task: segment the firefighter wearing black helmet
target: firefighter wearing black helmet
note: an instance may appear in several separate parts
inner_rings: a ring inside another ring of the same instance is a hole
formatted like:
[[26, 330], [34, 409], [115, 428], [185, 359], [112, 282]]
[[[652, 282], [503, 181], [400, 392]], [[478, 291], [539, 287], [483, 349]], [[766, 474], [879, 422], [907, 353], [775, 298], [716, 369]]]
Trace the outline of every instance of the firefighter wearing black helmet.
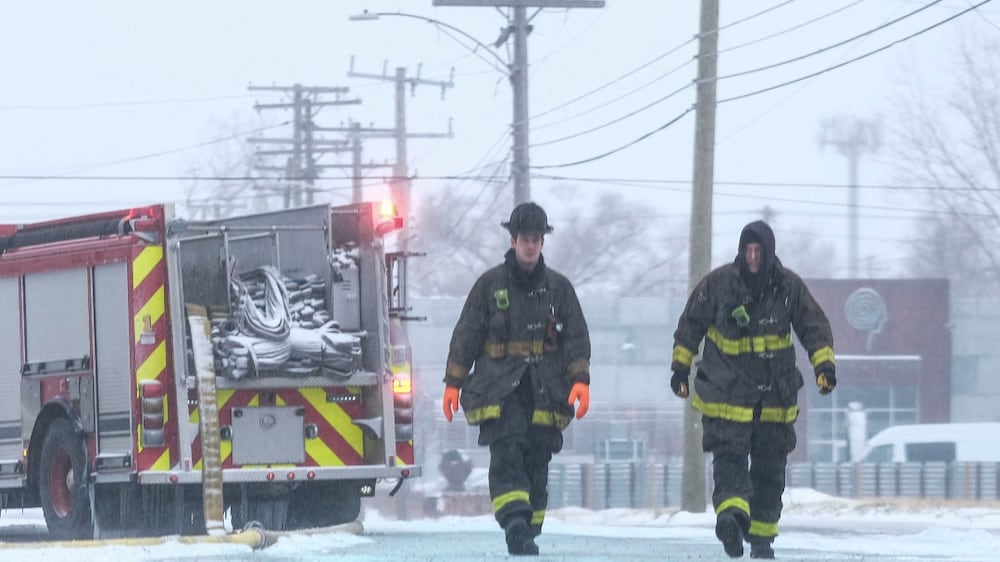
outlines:
[[674, 335], [671, 388], [679, 397], [688, 398], [690, 368], [703, 338], [705, 342], [696, 378], [692, 406], [702, 412], [703, 450], [713, 453], [714, 490], [712, 498], [717, 517], [716, 534], [729, 557], [742, 557], [744, 537], [751, 543], [751, 558], [774, 558], [772, 543], [777, 535], [787, 456], [797, 443], [793, 424], [798, 415], [797, 396], [804, 379], [795, 364], [792, 329], [809, 355], [820, 394], [827, 395], [836, 385], [832, 332], [827, 317], [798, 275], [783, 266], [776, 255], [774, 233], [764, 221], [757, 221], [743, 227], [735, 261], [711, 271], [693, 290]]
[[471, 289], [452, 336], [447, 361], [443, 410], [449, 422], [461, 403], [467, 422], [480, 428], [479, 443], [490, 447], [489, 485], [495, 517], [505, 532], [508, 553], [518, 555], [539, 554], [534, 539], [541, 531], [547, 504], [548, 466], [553, 454], [562, 450], [562, 431], [574, 416], [581, 419], [589, 407], [589, 372], [590, 348], [589, 331], [574, 288], [567, 278], [546, 266], [541, 253], [545, 235], [552, 232], [545, 211], [535, 203], [523, 203], [514, 208], [508, 221], [500, 224], [510, 232], [510, 247], [503, 263], [482, 274]]

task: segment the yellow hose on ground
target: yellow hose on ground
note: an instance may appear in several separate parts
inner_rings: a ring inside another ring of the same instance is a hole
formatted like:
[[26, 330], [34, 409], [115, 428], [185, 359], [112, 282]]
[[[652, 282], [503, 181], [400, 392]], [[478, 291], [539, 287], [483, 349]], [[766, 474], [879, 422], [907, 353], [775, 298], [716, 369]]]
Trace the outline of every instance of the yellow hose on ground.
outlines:
[[141, 537], [95, 540], [75, 540], [32, 542], [0, 542], [0, 550], [49, 548], [55, 547], [91, 548], [109, 546], [152, 546], [172, 542], [178, 542], [184, 544], [232, 544], [248, 546], [254, 550], [258, 550], [274, 545], [281, 537], [297, 535], [317, 535], [335, 533], [361, 534], [363, 530], [362, 523], [355, 521], [350, 523], [328, 527], [290, 531], [274, 531], [256, 528], [252, 528], [225, 535], [170, 536], [158, 537]]

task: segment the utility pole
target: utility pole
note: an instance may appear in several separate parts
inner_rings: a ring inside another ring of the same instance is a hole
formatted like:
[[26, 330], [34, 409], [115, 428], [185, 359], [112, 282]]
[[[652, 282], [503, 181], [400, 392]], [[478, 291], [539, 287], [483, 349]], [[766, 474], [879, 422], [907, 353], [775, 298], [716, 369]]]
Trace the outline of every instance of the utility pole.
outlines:
[[407, 160], [407, 139], [416, 137], [427, 138], [453, 138], [450, 121], [447, 133], [408, 134], [406, 123], [406, 88], [408, 84], [413, 96], [418, 85], [428, 85], [440, 87], [443, 100], [447, 89], [453, 87], [454, 68], [447, 81], [425, 79], [421, 78], [419, 65], [416, 77], [407, 77], [406, 67], [396, 67], [394, 76], [387, 73], [387, 64], [383, 66], [382, 74], [354, 72], [354, 60], [352, 56], [351, 67], [348, 76], [352, 77], [391, 81], [394, 81], [394, 100], [395, 116], [394, 121], [395, 159], [390, 187], [392, 198], [404, 220], [402, 233], [399, 237], [401, 251], [405, 251], [409, 236], [408, 228], [411, 216], [411, 195], [412, 183], [408, 175]]
[[[717, 60], [719, 0], [702, 0], [700, 21], [696, 112], [689, 260], [689, 292], [693, 291], [695, 287], [711, 268], [715, 127]], [[705, 488], [705, 462], [701, 444], [702, 429], [699, 414], [689, 403], [684, 406], [684, 460], [682, 472], [682, 510], [694, 513], [703, 513], [706, 507]], [[692, 365], [689, 400], [695, 396], [693, 385], [696, 375], [696, 368]]]
[[[255, 137], [247, 140], [252, 143], [290, 145], [288, 149], [258, 150], [256, 156], [288, 156], [284, 167], [262, 165], [255, 166], [256, 170], [281, 172], [288, 180], [282, 191], [284, 209], [314, 203], [315, 180], [318, 176], [317, 155], [344, 152], [347, 148], [340, 142], [329, 143], [315, 138], [313, 133], [317, 130], [313, 121], [316, 109], [327, 106], [357, 105], [361, 103], [360, 99], [340, 99], [343, 95], [349, 92], [349, 87], [336, 87], [304, 86], [299, 83], [289, 86], [249, 86], [248, 91], [271, 91], [291, 94], [292, 102], [254, 104], [257, 111], [276, 109], [293, 109], [292, 139]], [[333, 94], [335, 100], [320, 100], [320, 96]], [[303, 191], [306, 195], [303, 200]]]
[[[493, 46], [498, 48], [504, 44], [509, 36], [513, 36], [513, 63], [509, 66], [508, 71], [513, 90], [512, 157], [512, 175], [514, 187], [514, 205], [520, 204], [531, 200], [530, 182], [530, 163], [529, 140], [530, 122], [528, 110], [528, 68], [527, 37], [532, 28], [529, 22], [544, 8], [604, 8], [605, 0], [433, 0], [433, 6], [512, 7], [512, 17]], [[538, 8], [529, 18], [526, 10], [530, 7]]]
[[849, 170], [849, 278], [857, 278], [859, 274], [859, 261], [858, 244], [859, 238], [858, 215], [859, 204], [858, 185], [858, 167], [861, 156], [866, 152], [875, 153], [880, 147], [880, 127], [877, 120], [866, 120], [847, 115], [825, 120], [821, 128], [820, 142], [821, 148], [832, 144], [848, 160]]

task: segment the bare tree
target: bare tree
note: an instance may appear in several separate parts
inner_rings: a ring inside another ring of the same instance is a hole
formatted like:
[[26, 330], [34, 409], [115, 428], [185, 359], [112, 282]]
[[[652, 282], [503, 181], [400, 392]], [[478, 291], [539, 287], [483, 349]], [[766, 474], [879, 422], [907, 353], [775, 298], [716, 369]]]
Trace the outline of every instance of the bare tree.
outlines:
[[267, 192], [263, 191], [257, 181], [249, 178], [255, 177], [255, 157], [253, 148], [246, 140], [247, 134], [254, 126], [249, 119], [234, 114], [228, 119], [219, 121], [211, 125], [212, 135], [219, 142], [212, 142], [187, 165], [190, 175], [197, 177], [186, 190], [185, 204], [191, 217], [207, 219], [220, 218], [242, 213], [267, 210], [271, 207]]
[[[560, 219], [553, 234], [549, 235], [544, 253], [546, 262], [572, 280], [578, 292], [615, 296], [664, 295], [680, 293], [685, 289], [687, 237], [666, 231], [658, 217], [650, 216], [646, 205], [627, 202], [621, 193], [599, 195], [594, 207], [596, 212], [583, 208], [587, 203], [574, 203], [573, 186], [556, 187], [559, 209], [548, 208], [551, 222], [557, 215]], [[499, 225], [509, 217], [507, 185], [486, 185], [476, 196], [460, 196], [443, 192], [427, 197], [420, 206], [418, 237], [410, 246], [427, 253], [427, 257], [412, 263], [411, 287], [415, 293], [442, 296], [461, 296], [466, 294], [479, 274], [500, 262], [510, 237]]]
[[920, 220], [909, 260], [911, 273], [923, 276], [949, 277], [956, 292], [967, 294], [1000, 287], [1000, 247], [995, 242], [1000, 236], [1000, 87], [1000, 45], [995, 38], [985, 39], [969, 33], [962, 36], [948, 74], [953, 81], [951, 91], [936, 94], [912, 77], [903, 82], [906, 92], [895, 106], [893, 129], [899, 177], [906, 183], [929, 186], [925, 199], [933, 210]]

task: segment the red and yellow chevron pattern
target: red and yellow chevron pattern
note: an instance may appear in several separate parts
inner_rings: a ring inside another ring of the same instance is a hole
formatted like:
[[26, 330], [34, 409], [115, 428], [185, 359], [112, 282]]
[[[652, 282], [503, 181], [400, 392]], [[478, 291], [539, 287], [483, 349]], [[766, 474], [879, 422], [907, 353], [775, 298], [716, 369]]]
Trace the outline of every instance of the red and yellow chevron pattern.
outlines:
[[[131, 309], [133, 317], [133, 358], [136, 385], [133, 411], [140, 412], [139, 390], [143, 381], [157, 379], [168, 389], [173, 384], [169, 379], [170, 356], [167, 346], [167, 336], [169, 329], [165, 312], [165, 292], [166, 270], [163, 246], [137, 246], [133, 253], [131, 267]], [[143, 448], [141, 440], [141, 419], [136, 415], [137, 455], [137, 470], [168, 470], [172, 465], [172, 458], [177, 458], [176, 433], [171, 428], [169, 414], [171, 406], [168, 401], [172, 393], [166, 392], [164, 396], [166, 413], [165, 426], [167, 447]]]

